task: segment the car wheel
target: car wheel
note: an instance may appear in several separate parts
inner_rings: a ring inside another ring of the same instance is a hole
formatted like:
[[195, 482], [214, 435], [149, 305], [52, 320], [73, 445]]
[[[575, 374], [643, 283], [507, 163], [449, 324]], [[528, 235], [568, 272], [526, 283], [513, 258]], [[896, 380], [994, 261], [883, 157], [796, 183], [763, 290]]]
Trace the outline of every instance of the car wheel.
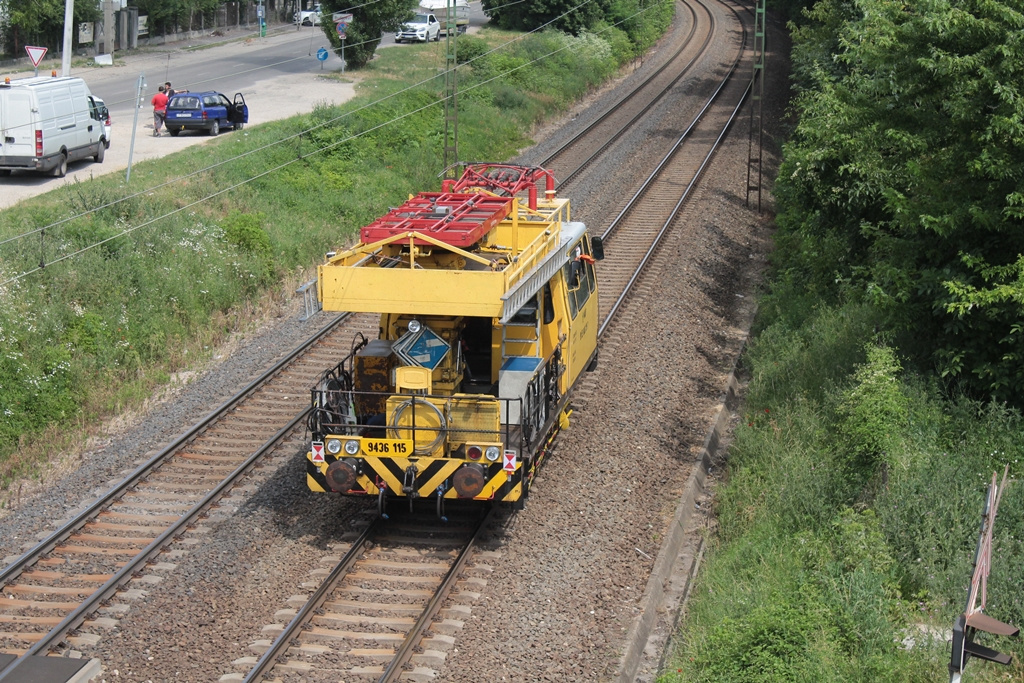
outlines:
[[176, 137], [179, 135], [180, 131], [179, 129], [168, 129], [168, 131], [172, 137]]
[[234, 129], [237, 130], [242, 130], [244, 126], [244, 122], [238, 122], [234, 124]]
[[219, 134], [220, 130], [219, 120], [215, 119], [211, 125], [208, 132], [210, 136], [216, 136]]
[[437, 42], [439, 41], [440, 37], [440, 33], [439, 30], [437, 34], [435, 34], [434, 41]]
[[103, 145], [102, 140], [98, 146], [98, 150], [94, 157], [96, 163], [103, 163], [104, 160], [106, 147]]
[[67, 168], [67, 155], [62, 153], [60, 156], [60, 160], [56, 167], [51, 171], [52, 177], [62, 178], [66, 176]]

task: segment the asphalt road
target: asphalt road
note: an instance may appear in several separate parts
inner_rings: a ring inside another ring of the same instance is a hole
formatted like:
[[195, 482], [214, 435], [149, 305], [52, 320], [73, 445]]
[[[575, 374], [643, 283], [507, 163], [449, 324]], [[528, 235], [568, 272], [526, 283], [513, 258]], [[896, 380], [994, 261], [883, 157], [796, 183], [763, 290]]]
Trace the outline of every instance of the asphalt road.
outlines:
[[[118, 55], [113, 66], [72, 67], [71, 75], [84, 78], [94, 95], [103, 99], [110, 110], [112, 122], [111, 143], [103, 163], [86, 160], [70, 164], [66, 178], [61, 179], [21, 171], [0, 179], [0, 210], [27, 198], [54, 189], [66, 183], [119, 171], [129, 177], [128, 166], [210, 140], [208, 136], [197, 133], [183, 133], [177, 137], [154, 137], [150, 100], [160, 83], [171, 81], [176, 89], [221, 91], [231, 98], [240, 91], [245, 98], [250, 110], [249, 126], [310, 111], [319, 103], [338, 104], [354, 96], [354, 84], [320, 77], [324, 74], [341, 71], [341, 58], [330, 52], [328, 41], [320, 28], [289, 25], [272, 29], [266, 38], [244, 29], [226, 32], [225, 36], [155, 48], [125, 57]], [[471, 4], [471, 33], [488, 21], [476, 1]], [[397, 47], [392, 34], [384, 35], [378, 49]], [[58, 60], [41, 64], [40, 75], [61, 67]], [[141, 77], [146, 82], [140, 108], [134, 108]], [[329, 58], [322, 63], [316, 56], [320, 47], [328, 48]], [[246, 130], [225, 132], [220, 135], [246, 135]], [[137, 171], [130, 176], [133, 185], [138, 178]]]

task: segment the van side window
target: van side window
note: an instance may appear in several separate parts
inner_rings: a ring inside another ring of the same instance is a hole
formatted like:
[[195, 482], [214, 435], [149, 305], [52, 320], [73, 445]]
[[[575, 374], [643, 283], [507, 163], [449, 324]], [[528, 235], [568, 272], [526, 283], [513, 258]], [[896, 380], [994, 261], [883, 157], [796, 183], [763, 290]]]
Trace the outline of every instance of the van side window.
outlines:
[[575, 318], [578, 312], [585, 304], [594, 290], [596, 279], [588, 240], [584, 238], [570, 249], [570, 259], [564, 267], [564, 276], [567, 284], [570, 313], [571, 317]]

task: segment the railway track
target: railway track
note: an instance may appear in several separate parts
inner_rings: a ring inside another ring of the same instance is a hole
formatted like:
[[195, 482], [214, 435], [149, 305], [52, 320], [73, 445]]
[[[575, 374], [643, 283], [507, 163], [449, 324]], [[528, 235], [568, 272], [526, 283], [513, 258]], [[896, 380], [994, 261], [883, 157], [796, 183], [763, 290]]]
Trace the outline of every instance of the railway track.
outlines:
[[681, 46], [676, 50], [649, 76], [580, 131], [538, 162], [540, 166], [552, 170], [561, 187], [567, 187], [594, 161], [602, 156], [608, 148], [623, 137], [635, 124], [669, 93], [683, 77], [690, 73], [701, 57], [705, 56], [717, 28], [717, 22], [707, 6], [698, 0], [695, 7], [689, 4], [682, 5], [689, 18], [690, 29]]
[[[301, 430], [308, 405], [308, 390], [320, 373], [346, 353], [355, 330], [375, 337], [377, 320], [359, 318], [332, 325], [138, 470], [3, 571], [0, 582], [7, 600], [0, 609], [0, 651], [19, 656], [12, 666], [0, 672], [0, 681], [15, 680], [19, 664], [58, 645], [96, 609], [193, 522], [266, 454]], [[608, 327], [651, 253], [674, 219], [696, 179], [742, 102], [741, 65], [745, 50], [740, 45], [734, 65], [723, 84], [652, 175], [606, 231], [608, 257], [600, 267], [602, 332]], [[369, 601], [323, 597], [319, 605], [298, 611], [295, 631], [282, 630], [277, 654], [267, 656], [268, 661], [286, 662], [282, 671], [305, 671], [310, 653], [323, 658], [325, 645], [316, 638], [335, 639], [337, 628], [317, 625], [317, 609], [352, 609], [356, 612], [331, 612], [334, 625], [360, 623], [409, 627], [403, 638], [415, 645], [432, 618], [428, 608], [420, 612], [423, 625], [409, 624], [414, 605], [407, 602], [396, 608]], [[568, 176], [574, 179], [597, 155], [569, 157], [569, 149], [605, 150], [681, 78], [664, 67], [633, 92], [644, 101], [622, 123], [627, 108], [615, 107], [563, 149], [556, 163], [576, 167]], [[376, 680], [399, 675], [408, 662], [409, 645], [396, 648], [393, 634], [382, 648], [348, 647], [349, 664], [331, 659], [335, 672], [349, 670]], [[416, 540], [393, 534], [372, 544], [381, 551], [367, 554], [365, 542], [359, 556], [363, 566], [396, 566], [419, 556], [416, 552], [404, 555], [394, 541], [416, 547]], [[463, 552], [434, 541], [427, 566], [408, 570], [427, 584], [437, 582], [439, 567]], [[270, 664], [257, 666], [246, 680], [260, 680]], [[700, 152], [692, 151], [697, 138], [716, 140]], [[431, 594], [422, 605], [439, 605], [444, 593]], [[593, 141], [603, 124], [616, 130], [604, 129], [605, 143]], [[383, 583], [400, 584], [404, 580], [381, 573]], [[338, 573], [365, 578], [371, 574], [348, 569]], [[326, 592], [352, 591], [350, 583], [337, 590], [324, 583]], [[357, 630], [346, 630], [351, 643], [360, 642]], [[361, 650], [375, 650], [361, 661], [353, 654]], [[416, 588], [416, 599], [425, 598], [425, 588]], [[737, 101], [734, 107], [717, 104], [726, 99]], [[687, 52], [687, 70], [696, 58]], [[730, 114], [721, 119], [717, 112], [724, 107]], [[396, 609], [405, 616], [386, 615]], [[444, 572], [457, 577], [456, 568]], [[313, 622], [299, 620], [306, 613]]]
[[19, 657], [0, 673], [0, 680], [13, 680], [35, 655], [47, 653], [161, 552], [164, 547], [201, 517], [218, 499], [272, 451], [304, 431], [304, 419], [309, 410], [309, 389], [319, 375], [347, 351], [356, 331], [376, 336], [377, 321], [370, 316], [339, 316], [331, 323], [74, 517], [0, 572], [0, 634], [0, 652]]
[[[421, 517], [393, 516], [386, 524], [379, 518], [367, 523], [316, 591], [295, 614], [286, 626], [264, 628], [277, 636], [243, 680], [247, 683], [259, 681], [272, 670], [276, 680], [329, 681], [375, 680], [384, 683], [398, 680], [411, 664], [414, 673], [429, 677], [438, 656], [425, 635], [493, 516], [493, 507], [484, 511], [468, 505], [460, 512], [453, 508], [448, 524]], [[426, 652], [413, 653], [417, 647]]]
[[[425, 662], [408, 665], [407, 648], [419, 643], [422, 650], [431, 651], [431, 643], [420, 643], [423, 629], [429, 626], [430, 615], [446, 597], [451, 583], [437, 580], [440, 573], [447, 565], [436, 561], [456, 553], [455, 547], [436, 549], [418, 564], [374, 558], [367, 560], [387, 569], [379, 573], [363, 574], [350, 568], [372, 531], [369, 527], [285, 628], [270, 626], [263, 630], [279, 633], [255, 667], [245, 675], [244, 683], [256, 683], [271, 675], [278, 681], [395, 680], [403, 673], [428, 679], [437, 677], [431, 661], [444, 656], [420, 655]], [[670, 230], [696, 181], [738, 113], [749, 87], [740, 67], [750, 55], [740, 39], [733, 62], [720, 84], [682, 135], [605, 232], [607, 258], [600, 263], [601, 338]], [[340, 577], [370, 577], [376, 586], [401, 586], [406, 580], [441, 584], [431, 595], [376, 588], [353, 590], [351, 581]], [[408, 554], [419, 542], [407, 537], [400, 546], [383, 545], [382, 557]], [[362, 628], [344, 631], [323, 626], [327, 623], [356, 624]], [[592, 145], [591, 126], [576, 138], [581, 145]], [[354, 596], [338, 600], [324, 596], [340, 594]], [[367, 642], [384, 646], [376, 648], [360, 647]], [[384, 595], [398, 601], [380, 604]], [[413, 606], [405, 598], [414, 596], [419, 599]], [[457, 553], [460, 558], [470, 551], [468, 546]], [[613, 132], [613, 139], [622, 135], [622, 129]], [[623, 126], [632, 126], [635, 116]]]
[[736, 118], [750, 90], [749, 67], [753, 55], [747, 44], [747, 33], [744, 28], [733, 63], [714, 91], [661, 161], [604, 231], [606, 259], [597, 265], [601, 296], [599, 317], [602, 332], [608, 327], [653, 253], [670, 230], [698, 180]]

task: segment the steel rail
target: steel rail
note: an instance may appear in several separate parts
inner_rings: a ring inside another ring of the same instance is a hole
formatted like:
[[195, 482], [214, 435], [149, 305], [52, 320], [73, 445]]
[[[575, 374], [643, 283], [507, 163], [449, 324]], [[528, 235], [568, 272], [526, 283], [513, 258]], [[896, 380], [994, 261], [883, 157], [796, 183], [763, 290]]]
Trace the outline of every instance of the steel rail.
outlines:
[[[291, 352], [180, 436], [86, 508], [8, 566], [0, 574], [0, 586], [6, 585], [16, 578], [29, 566], [60, 545], [162, 465], [170, 456], [192, 440], [336, 328], [351, 315], [346, 313], [337, 316]], [[89, 613], [114, 594], [147, 562], [213, 503], [235, 482], [248, 471], [275, 445], [309, 414], [312, 408], [306, 408], [253, 453], [176, 522], [170, 526], [46, 634], [0, 672], [0, 681], [7, 679], [26, 660], [57, 644], [71, 630], [81, 624]]]
[[6, 669], [0, 672], [0, 681], [4, 681], [17, 674], [17, 669], [30, 657], [43, 653], [59, 643], [68, 632], [82, 623], [88, 615], [116, 593], [123, 585], [131, 580], [138, 571], [206, 511], [212, 504], [218, 500], [266, 454], [281, 442], [297, 425], [302, 423], [311, 411], [311, 406], [298, 415], [259, 448], [175, 523], [169, 527], [70, 613], [56, 626], [27, 650]]
[[599, 338], [613, 319], [636, 283], [648, 262], [661, 243], [665, 235], [676, 220], [682, 208], [706, 167], [720, 146], [722, 141], [734, 122], [751, 89], [752, 83], [747, 86], [743, 96], [732, 112], [726, 126], [722, 130], [711, 149], [709, 150], [697, 172], [689, 183], [653, 242], [648, 249], [634, 274], [630, 279], [599, 328], [598, 332]]
[[378, 683], [390, 683], [398, 679], [415, 646], [419, 641], [422, 633], [431, 622], [459, 575], [487, 525], [494, 516], [496, 508], [492, 505], [485, 516], [483, 515], [472, 535], [450, 569], [399, 648], [391, 663], [378, 680]]
[[[696, 0], [707, 13], [711, 21], [711, 27], [707, 36], [692, 59], [680, 69], [676, 76], [654, 98], [589, 156], [564, 178], [558, 183], [562, 187], [568, 186], [586, 167], [612, 144], [623, 136], [625, 132], [665, 96], [668, 92], [690, 69], [699, 57], [703, 55], [714, 34], [716, 20], [702, 0]], [[688, 43], [697, 30], [696, 13], [691, 5], [684, 4], [691, 13], [692, 21], [691, 29], [682, 46], [654, 72], [592, 122], [546, 157], [537, 164], [545, 167], [616, 112], [623, 104], [629, 101], [659, 76], [689, 47]]]
[[[715, 141], [710, 147], [701, 164], [686, 187], [646, 252], [640, 263], [601, 324], [598, 331], [599, 337], [603, 334], [628, 296], [647, 263], [678, 216], [681, 209], [734, 122], [741, 108], [749, 95], [752, 84], [749, 82]], [[602, 235], [602, 240], [608, 240], [616, 231], [620, 224], [642, 198], [653, 183], [658, 180], [668, 164], [675, 159], [683, 145], [687, 141], [706, 113], [718, 100], [726, 86], [730, 84], [743, 60], [747, 38], [746, 28], [744, 28], [742, 46], [740, 51], [730, 69], [693, 120], [619, 213], [612, 221]]]
[[99, 511], [135, 485], [159, 465], [172, 453], [191, 440], [298, 356], [332, 330], [350, 314], [346, 313], [338, 316], [288, 355], [181, 435], [177, 439], [131, 473], [121, 482], [100, 497], [93, 503], [0, 572], [0, 586], [14, 579], [30, 564], [62, 542], [96, 516]]
[[[336, 589], [339, 583], [362, 557], [367, 547], [383, 529], [384, 521], [378, 517], [370, 522], [337, 564], [263, 654], [259, 660], [244, 678], [241, 683], [258, 683], [269, 673], [316, 613]], [[490, 506], [486, 514], [481, 516], [472, 532], [443, 578], [422, 610], [418, 618], [395, 651], [390, 663], [378, 679], [378, 683], [387, 683], [398, 679], [423, 633], [432, 621], [458, 578], [487, 525], [493, 518], [496, 507]]]
[[[727, 86], [742, 60], [747, 38], [746, 28], [744, 27], [741, 49], [728, 72], [723, 78], [715, 90], [674, 144], [636, 192], [602, 234], [602, 239], [607, 240], [615, 230], [619, 224], [646, 192], [650, 185], [659, 179], [660, 175], [669, 162], [673, 160], [683, 143], [700, 123], [707, 111], [715, 104], [723, 89]], [[717, 147], [717, 143], [712, 148], [712, 152]], [[740, 103], [745, 100], [745, 94]], [[733, 122], [730, 118], [729, 125]]]
[[270, 670], [282, 654], [287, 651], [293, 637], [298, 635], [317, 609], [325, 602], [334, 589], [339, 580], [349, 572], [353, 564], [362, 556], [369, 541], [376, 536], [382, 522], [381, 517], [375, 517], [355, 541], [352, 546], [332, 571], [274, 641], [243, 680], [243, 683], [253, 683], [262, 679], [263, 674]]

